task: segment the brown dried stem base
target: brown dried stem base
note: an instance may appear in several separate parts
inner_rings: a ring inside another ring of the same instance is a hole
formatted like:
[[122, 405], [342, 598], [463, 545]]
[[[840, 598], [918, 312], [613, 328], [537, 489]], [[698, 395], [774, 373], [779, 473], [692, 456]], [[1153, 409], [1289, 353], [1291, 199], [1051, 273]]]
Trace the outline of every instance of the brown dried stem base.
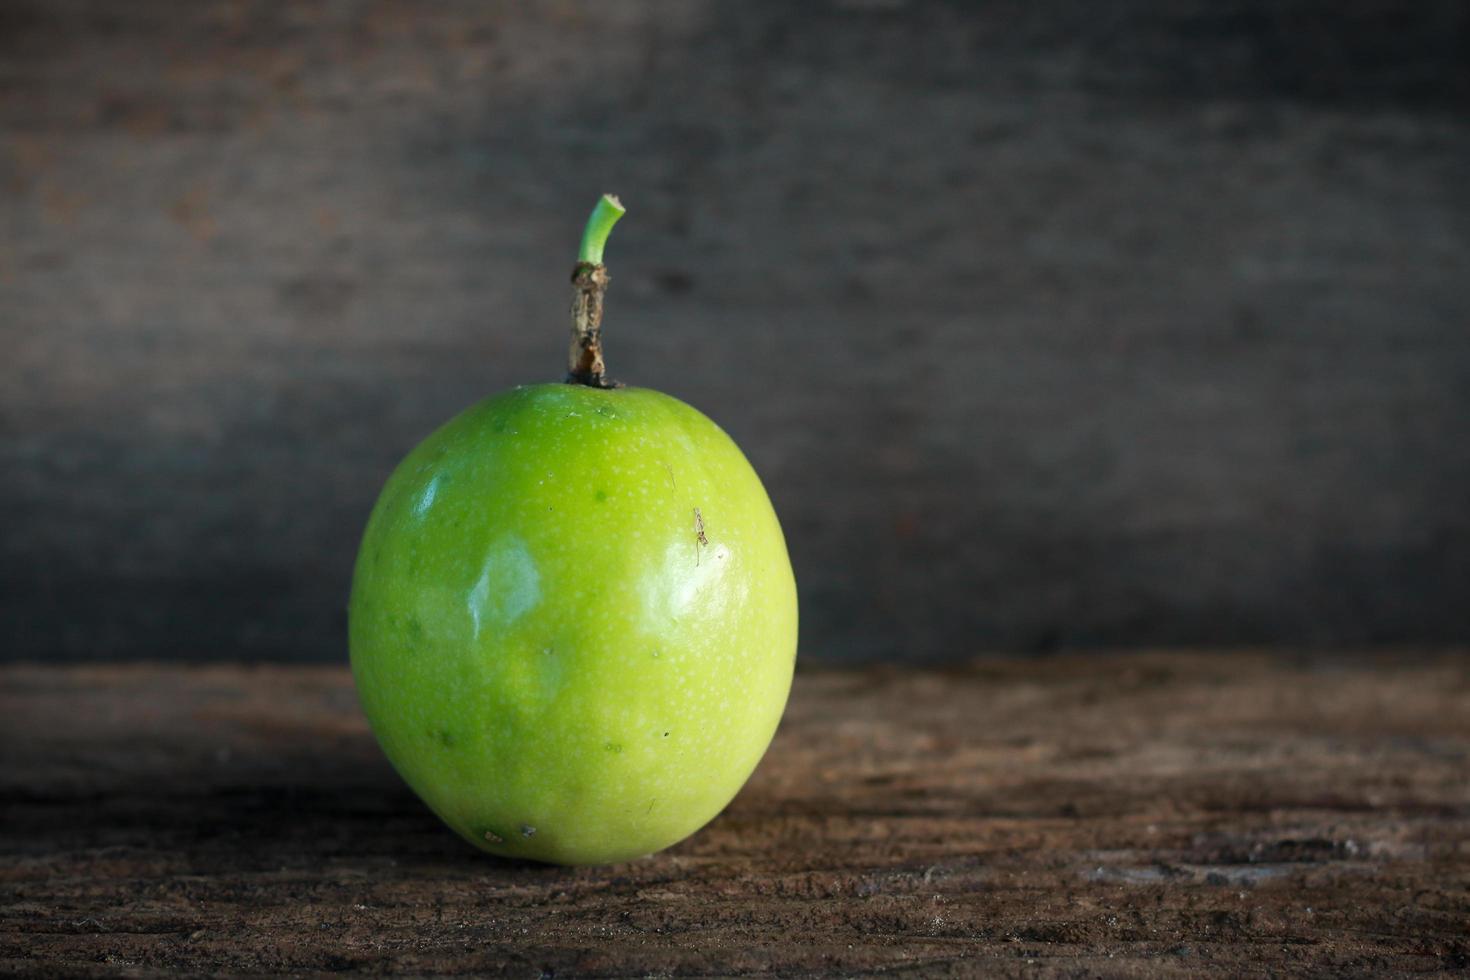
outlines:
[[572, 337], [570, 346], [568, 381], [600, 388], [618, 387], [606, 378], [601, 342], [601, 326], [605, 295], [610, 279], [605, 265], [579, 261], [573, 271]]

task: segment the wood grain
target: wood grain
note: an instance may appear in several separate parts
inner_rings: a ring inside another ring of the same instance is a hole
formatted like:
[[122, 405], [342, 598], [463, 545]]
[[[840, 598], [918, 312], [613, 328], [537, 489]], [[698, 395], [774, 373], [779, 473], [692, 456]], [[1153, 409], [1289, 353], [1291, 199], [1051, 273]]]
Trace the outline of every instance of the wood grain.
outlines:
[[705, 830], [666, 853], [619, 867], [573, 870], [509, 863], [473, 853], [428, 815], [383, 763], [356, 707], [348, 675], [338, 668], [9, 667], [0, 673], [0, 972], [25, 976], [378, 973], [530, 976], [922, 974], [928, 976], [1282, 976], [1451, 974], [1470, 964], [1470, 655], [1297, 659], [1243, 653], [1229, 656], [1145, 654], [987, 662], [947, 671], [800, 672], [787, 717], [767, 759], [739, 798]]

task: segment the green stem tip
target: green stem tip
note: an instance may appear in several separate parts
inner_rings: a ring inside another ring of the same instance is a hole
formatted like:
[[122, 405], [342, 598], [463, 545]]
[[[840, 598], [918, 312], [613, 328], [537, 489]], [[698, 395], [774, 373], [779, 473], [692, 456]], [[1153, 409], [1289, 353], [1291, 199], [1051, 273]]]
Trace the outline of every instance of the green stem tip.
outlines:
[[612, 228], [625, 213], [625, 209], [617, 197], [610, 194], [604, 194], [600, 199], [590, 215], [583, 234], [578, 255], [578, 262], [599, 265], [603, 264], [604, 247]]

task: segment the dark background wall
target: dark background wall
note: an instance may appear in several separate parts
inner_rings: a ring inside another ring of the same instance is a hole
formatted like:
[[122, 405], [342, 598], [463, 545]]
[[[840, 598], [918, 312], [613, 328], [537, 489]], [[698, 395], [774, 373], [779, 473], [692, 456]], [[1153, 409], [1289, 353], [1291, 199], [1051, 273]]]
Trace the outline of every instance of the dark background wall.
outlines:
[[585, 212], [602, 189], [621, 193], [631, 209], [611, 244], [610, 363], [616, 376], [691, 400], [732, 432], [764, 476], [784, 522], [802, 590], [804, 656], [928, 658], [1094, 644], [1402, 643], [1470, 641], [1470, 5], [1456, 0], [1000, 2], [324, 3], [2, 0], [0, 36], [0, 658], [344, 658], [344, 602], [356, 539], [382, 479], [412, 444], [461, 407], [501, 387], [561, 374], [569, 264]]

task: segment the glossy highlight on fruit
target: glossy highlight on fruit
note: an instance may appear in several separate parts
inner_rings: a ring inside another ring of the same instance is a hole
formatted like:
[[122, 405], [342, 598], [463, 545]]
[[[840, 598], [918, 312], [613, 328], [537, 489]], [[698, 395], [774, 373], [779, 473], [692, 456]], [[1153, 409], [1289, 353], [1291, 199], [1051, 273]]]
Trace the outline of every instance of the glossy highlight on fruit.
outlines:
[[789, 692], [796, 648], [797, 608], [795, 585], [780, 526], [760, 481], [738, 447], [710, 420], [678, 399], [647, 389], [552, 382], [515, 388], [467, 409], [420, 444], [393, 472], [369, 520], [356, 563], [349, 615], [353, 674], [370, 725], [397, 772], [444, 822], [478, 847], [505, 856], [568, 864], [607, 863], [649, 854], [692, 834], [728, 804], [758, 763], [776, 730]]

